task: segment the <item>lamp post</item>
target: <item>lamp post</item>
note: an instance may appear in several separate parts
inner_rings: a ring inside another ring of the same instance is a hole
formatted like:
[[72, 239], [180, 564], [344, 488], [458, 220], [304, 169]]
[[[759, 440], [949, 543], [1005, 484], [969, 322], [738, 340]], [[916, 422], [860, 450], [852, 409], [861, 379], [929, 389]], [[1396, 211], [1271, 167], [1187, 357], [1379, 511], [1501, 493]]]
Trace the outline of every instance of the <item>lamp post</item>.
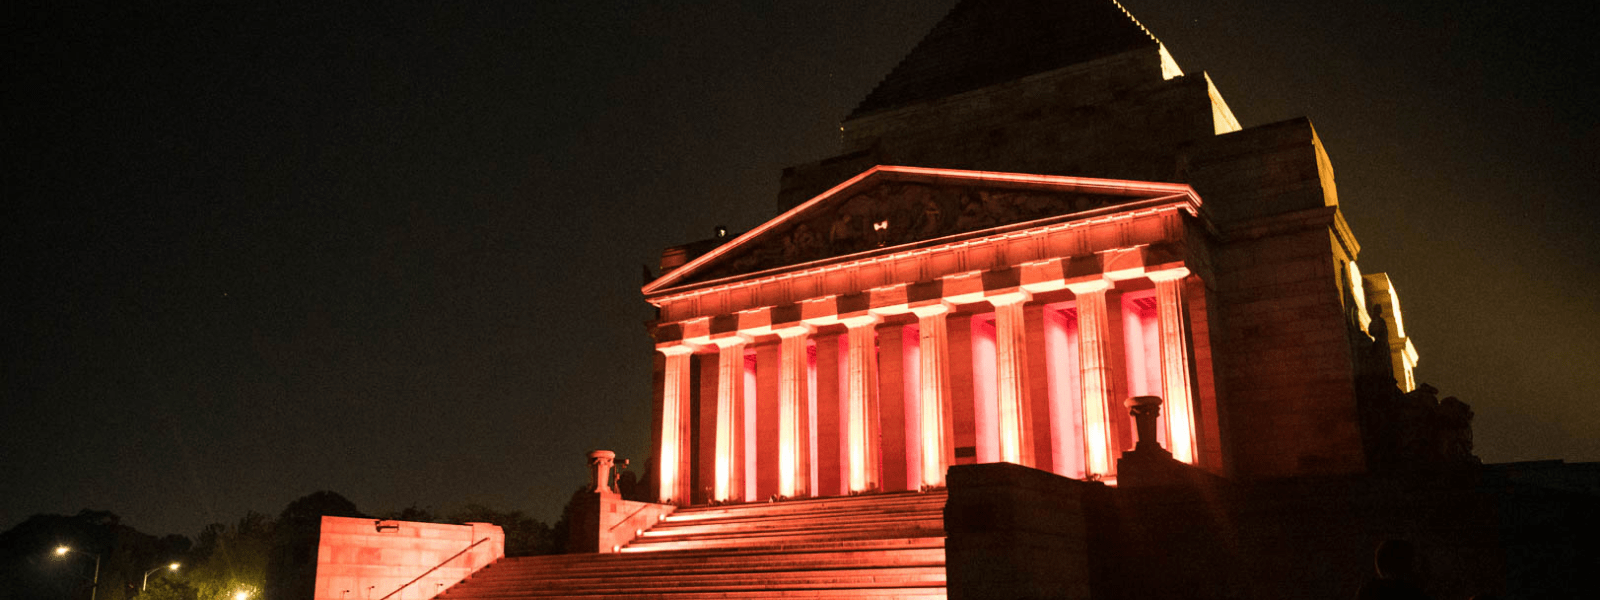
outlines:
[[91, 600], [95, 599], [97, 595], [98, 581], [98, 573], [100, 566], [100, 555], [93, 553], [73, 549], [65, 545], [59, 546], [55, 549], [55, 555], [61, 557], [74, 552], [95, 557], [95, 569], [92, 581], [91, 594]]
[[180, 568], [180, 563], [173, 562], [167, 565], [155, 567], [145, 572], [143, 578], [143, 582], [141, 586], [141, 591], [147, 590], [148, 584], [148, 579], [150, 575], [164, 568], [174, 572]]

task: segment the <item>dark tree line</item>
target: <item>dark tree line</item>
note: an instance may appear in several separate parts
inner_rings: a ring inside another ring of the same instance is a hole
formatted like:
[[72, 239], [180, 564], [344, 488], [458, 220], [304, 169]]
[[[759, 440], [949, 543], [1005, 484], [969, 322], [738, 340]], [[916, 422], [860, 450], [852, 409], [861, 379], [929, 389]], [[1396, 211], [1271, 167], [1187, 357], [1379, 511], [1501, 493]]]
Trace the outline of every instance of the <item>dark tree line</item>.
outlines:
[[[75, 515], [36, 515], [0, 535], [0, 600], [88, 600], [95, 560], [85, 554], [56, 555], [52, 550], [61, 545], [101, 556], [96, 600], [229, 600], [241, 589], [258, 599], [290, 598], [307, 584], [306, 555], [314, 566], [316, 538], [322, 516], [365, 517], [441, 523], [489, 522], [505, 530], [507, 556], [519, 556], [562, 553], [567, 538], [565, 515], [552, 526], [518, 511], [503, 511], [475, 504], [445, 514], [416, 506], [375, 515], [362, 512], [353, 503], [334, 492], [320, 491], [290, 502], [275, 518], [251, 511], [234, 522], [209, 524], [193, 539], [180, 535], [152, 536], [123, 525], [113, 512], [85, 510]], [[145, 572], [173, 561], [183, 565], [176, 573], [162, 568], [150, 575], [148, 590], [140, 591]]]

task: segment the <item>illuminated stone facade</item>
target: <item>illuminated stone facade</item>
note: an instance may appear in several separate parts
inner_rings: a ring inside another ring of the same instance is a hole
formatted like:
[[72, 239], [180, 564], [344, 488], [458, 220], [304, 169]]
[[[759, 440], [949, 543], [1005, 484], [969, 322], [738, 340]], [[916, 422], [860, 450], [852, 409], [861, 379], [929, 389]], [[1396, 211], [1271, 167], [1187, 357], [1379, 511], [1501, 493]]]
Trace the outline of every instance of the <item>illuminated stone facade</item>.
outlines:
[[642, 498], [625, 499], [604, 484], [611, 452], [591, 453], [595, 492], [573, 498], [570, 548], [616, 556], [509, 559], [475, 576], [449, 598], [551, 597], [1094, 598], [1350, 598], [1372, 573], [1372, 548], [1382, 539], [1405, 538], [1438, 570], [1424, 588], [1433, 596], [1584, 597], [1595, 526], [1595, 465], [1479, 465], [1471, 453], [1470, 407], [1414, 380], [1417, 359], [1388, 276], [1360, 273], [1357, 243], [1342, 215], [1329, 157], [1306, 119], [1242, 128], [1205, 74], [1183, 72], [1156, 40], [1111, 0], [971, 0], [959, 3], [842, 124], [842, 154], [784, 170], [776, 217], [746, 232], [668, 248], [643, 295], [655, 307], [654, 450]]
[[[668, 249], [658, 278], [642, 290], [661, 315], [650, 327], [657, 346], [655, 475], [661, 501], [683, 505], [940, 487], [949, 465], [1009, 462], [1074, 478], [1116, 481], [1117, 459], [1135, 442], [1123, 399], [1148, 394], [1164, 398], [1158, 441], [1178, 460], [1234, 479], [1361, 472], [1367, 468], [1355, 396], [1367, 370], [1369, 301], [1385, 303], [1394, 375], [1409, 391], [1417, 352], [1403, 331], [1393, 286], [1380, 273], [1363, 279], [1355, 265], [1359, 248], [1341, 214], [1330, 161], [1310, 124], [1303, 119], [1243, 129], [1204, 73], [1185, 74], [1164, 48], [1114, 3], [969, 2], [959, 5], [844, 122], [842, 155], [785, 170], [777, 217], [743, 234]], [[1092, 39], [1068, 43], [1046, 34], [1058, 26], [1080, 35], [1092, 23]], [[1061, 46], [1041, 59], [1041, 39]], [[1004, 44], [989, 33], [1022, 32]]]

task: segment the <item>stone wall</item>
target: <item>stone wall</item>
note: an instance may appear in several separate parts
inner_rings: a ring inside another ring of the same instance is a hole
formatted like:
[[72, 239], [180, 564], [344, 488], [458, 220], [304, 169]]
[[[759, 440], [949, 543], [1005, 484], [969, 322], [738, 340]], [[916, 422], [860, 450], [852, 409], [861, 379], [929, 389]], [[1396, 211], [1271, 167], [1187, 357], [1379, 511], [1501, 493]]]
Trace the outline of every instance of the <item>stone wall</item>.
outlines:
[[785, 169], [780, 187], [779, 210], [786, 210], [877, 164], [1155, 181], [1182, 181], [1177, 149], [1189, 142], [1213, 136], [1218, 127], [1211, 86], [1203, 74], [1164, 80], [1159, 46], [1153, 46], [1075, 65], [1005, 83], [846, 121], [842, 128], [844, 152], [838, 156]]
[[569, 534], [566, 553], [612, 553], [617, 552], [637, 537], [639, 533], [652, 527], [663, 518], [675, 511], [677, 507], [673, 505], [624, 500], [616, 492], [587, 493], [575, 499], [569, 506]]
[[1298, 119], [1219, 136], [1192, 149], [1188, 175], [1218, 226], [1212, 255], [1219, 327], [1211, 333], [1217, 374], [1226, 393], [1219, 407], [1221, 434], [1231, 461], [1227, 472], [1240, 478], [1359, 472], [1365, 468], [1355, 401], [1355, 375], [1341, 266], [1354, 259], [1359, 249], [1340, 215], [1331, 164], [1308, 120]]
[[949, 498], [945, 509], [947, 582], [951, 599], [1090, 598], [1096, 583], [1092, 567], [1097, 560], [1093, 547], [1094, 511], [1105, 505], [1106, 486], [1059, 477], [1050, 473], [1006, 463], [951, 466], [948, 475]]
[[1524, 482], [1515, 476], [1516, 465], [1383, 476], [1307, 477], [1255, 483], [1229, 482], [1173, 462], [1188, 474], [1157, 471], [1170, 479], [1109, 488], [1010, 464], [959, 465], [950, 471], [950, 499], [946, 509], [947, 563], [950, 598], [961, 600], [984, 598], [1272, 599], [1352, 598], [1363, 583], [1374, 576], [1373, 551], [1383, 539], [1406, 540], [1416, 547], [1415, 579], [1432, 598], [1461, 598], [1477, 595], [1520, 597], [1591, 597], [1600, 520], [1591, 509], [1600, 498], [1584, 490], [1596, 489], [1593, 465], [1545, 466], [1568, 473], [1564, 480], [1589, 482], [1556, 487]]
[[499, 526], [481, 522], [457, 525], [325, 516], [322, 520], [318, 545], [314, 600], [347, 600], [355, 598], [389, 598], [393, 600], [428, 600], [504, 556], [504, 534]]

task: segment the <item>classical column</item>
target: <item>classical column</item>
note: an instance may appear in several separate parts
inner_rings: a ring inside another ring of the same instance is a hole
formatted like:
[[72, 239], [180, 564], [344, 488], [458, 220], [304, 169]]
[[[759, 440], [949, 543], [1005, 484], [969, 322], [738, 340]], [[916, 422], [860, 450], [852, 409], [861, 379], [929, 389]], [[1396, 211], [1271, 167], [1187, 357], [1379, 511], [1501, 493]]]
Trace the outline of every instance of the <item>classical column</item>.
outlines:
[[744, 500], [744, 452], [743, 431], [744, 427], [745, 351], [746, 337], [737, 336], [713, 340], [719, 349], [718, 390], [716, 419], [715, 462], [715, 472], [713, 500], [719, 502], [734, 500]]
[[1165, 398], [1169, 450], [1175, 459], [1192, 465], [1196, 458], [1196, 447], [1192, 389], [1190, 375], [1190, 364], [1183, 298], [1183, 280], [1189, 273], [1188, 268], [1180, 268], [1148, 273], [1148, 277], [1154, 282], [1157, 290], [1157, 304], [1163, 393]]
[[919, 401], [922, 487], [927, 488], [943, 487], [946, 470], [953, 461], [953, 426], [950, 389], [947, 317], [950, 308], [946, 303], [915, 308], [911, 311], [918, 317], [919, 343]]
[[1103, 279], [1067, 285], [1076, 296], [1078, 319], [1080, 373], [1086, 473], [1091, 476], [1104, 476], [1110, 473], [1115, 454], [1112, 442], [1110, 396], [1114, 389], [1111, 354], [1113, 349], [1107, 311], [1106, 295], [1111, 286], [1111, 281]]
[[779, 403], [779, 464], [780, 474], [779, 495], [789, 498], [809, 495], [808, 483], [810, 479], [809, 448], [810, 436], [809, 421], [808, 360], [807, 341], [811, 328], [806, 326], [776, 330], [781, 339]]
[[907, 360], [910, 354], [908, 349], [916, 345], [914, 326], [899, 322], [880, 324], [876, 327], [877, 409], [876, 433], [871, 439], [879, 451], [878, 471], [879, 491], [892, 492], [920, 489], [920, 447], [917, 443], [920, 422], [910, 421], [916, 416], [919, 379], [917, 364]]
[[877, 389], [875, 325], [881, 320], [876, 315], [841, 319], [847, 328], [848, 343], [847, 438], [848, 492], [855, 493], [876, 490], [880, 484], [877, 425]]
[[817, 410], [816, 433], [818, 476], [816, 494], [829, 496], [844, 495], [847, 491], [848, 476], [845, 468], [847, 452], [844, 451], [843, 398], [847, 397], [846, 386], [840, 384], [846, 378], [840, 374], [847, 366], [841, 356], [840, 344], [845, 342], [845, 334], [814, 335], [816, 354], [816, 396]]
[[1031, 295], [1025, 292], [1016, 292], [986, 298], [994, 306], [996, 318], [996, 357], [1000, 460], [1029, 467], [1034, 465], [1030, 423], [1032, 409], [1030, 401], [1023, 306]]
[[660, 447], [658, 454], [659, 486], [659, 499], [661, 503], [684, 505], [689, 504], [689, 490], [686, 465], [689, 454], [687, 445], [689, 441], [687, 415], [691, 391], [690, 358], [694, 348], [682, 344], [661, 348], [665, 361]]

